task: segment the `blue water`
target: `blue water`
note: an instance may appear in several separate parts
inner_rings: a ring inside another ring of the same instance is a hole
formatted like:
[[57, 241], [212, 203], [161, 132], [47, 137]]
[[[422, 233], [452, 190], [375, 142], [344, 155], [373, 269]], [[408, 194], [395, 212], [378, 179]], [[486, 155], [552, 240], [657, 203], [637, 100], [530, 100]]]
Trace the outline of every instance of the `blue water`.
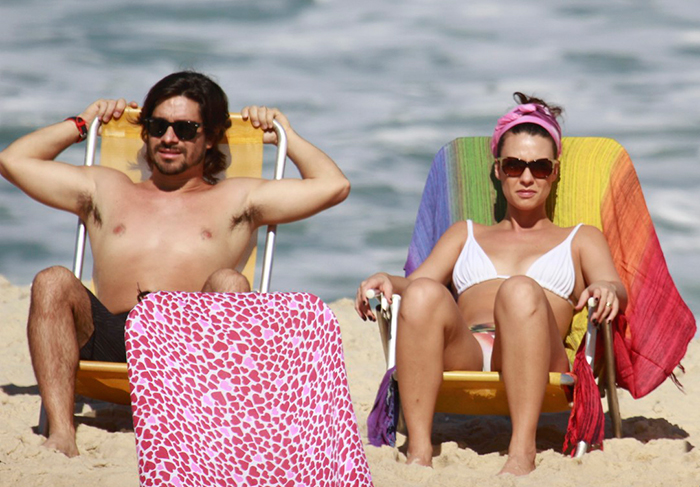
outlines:
[[[0, 147], [32, 129], [74, 115], [98, 97], [123, 97], [140, 101], [152, 83], [174, 70], [194, 68], [214, 76], [227, 91], [234, 111], [251, 102], [281, 107], [299, 133], [317, 144], [336, 160], [354, 185], [348, 201], [309, 220], [281, 227], [272, 285], [275, 290], [309, 290], [328, 300], [352, 296], [361, 278], [379, 269], [400, 274], [424, 181], [433, 155], [443, 144], [460, 135], [489, 135], [496, 117], [512, 105], [511, 92], [518, 90], [539, 95], [565, 106], [565, 134], [613, 136], [626, 147], [634, 160], [673, 278], [696, 316], [700, 311], [700, 197], [700, 163], [700, 5], [686, 0], [530, 1], [382, 0], [135, 1], [109, 2], [4, 0], [0, 11]], [[70, 266], [76, 218], [38, 205], [3, 180], [0, 184], [0, 273], [16, 284], [28, 284], [37, 271], [53, 263]], [[82, 146], [64, 152], [63, 160], [80, 163]]]

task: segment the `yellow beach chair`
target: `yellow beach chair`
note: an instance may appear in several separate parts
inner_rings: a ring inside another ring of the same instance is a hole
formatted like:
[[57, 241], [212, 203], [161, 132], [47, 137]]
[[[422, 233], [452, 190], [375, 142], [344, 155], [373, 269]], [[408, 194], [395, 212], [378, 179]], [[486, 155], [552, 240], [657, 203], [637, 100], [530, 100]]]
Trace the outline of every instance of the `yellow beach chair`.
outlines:
[[[150, 172], [144, 157], [145, 150], [141, 135], [141, 127], [134, 123], [140, 113], [138, 109], [128, 108], [123, 116], [102, 126], [98, 164], [125, 172], [135, 183], [149, 178]], [[224, 177], [261, 177], [263, 161], [263, 131], [242, 120], [240, 114], [230, 114], [231, 125], [220, 142], [220, 149], [227, 157], [228, 163]], [[109, 402], [126, 405], [130, 404], [130, 393], [126, 363], [88, 361], [80, 360], [74, 389], [76, 394]], [[276, 226], [268, 226], [262, 264], [261, 278], [258, 284], [260, 292], [269, 292], [276, 233]], [[254, 277], [257, 251], [257, 234], [253, 234], [237, 270], [245, 276], [251, 284], [255, 283]], [[286, 159], [287, 138], [282, 126], [275, 120], [274, 125], [278, 140], [274, 179], [283, 178]], [[86, 238], [86, 230], [83, 222], [79, 220], [77, 233], [73, 267], [73, 272], [79, 280], [82, 275]], [[97, 153], [97, 140], [100, 124], [97, 120], [90, 128], [86, 146], [85, 165], [94, 165]], [[46, 434], [48, 429], [45, 412], [42, 404], [39, 422], [39, 433]]]
[[[630, 195], [629, 199], [642, 208], [636, 208], [650, 222], [633, 167], [625, 149], [613, 139], [564, 137], [559, 180], [553, 187], [547, 206], [548, 213], [556, 225], [568, 228], [581, 222], [600, 228], [609, 242], [618, 271], [628, 289], [632, 286], [639, 259], [624, 250], [618, 219], [610, 200], [628, 197], [619, 193], [629, 187], [639, 189], [638, 194]], [[493, 160], [488, 137], [465, 137], [454, 140], [439, 151], [428, 176], [405, 269], [407, 276], [425, 259], [440, 236], [452, 223], [469, 218], [481, 224], [494, 224], [504, 216], [506, 206], [499, 182], [493, 174]], [[443, 382], [437, 398], [436, 412], [476, 415], [485, 414], [508, 415], [508, 406], [504, 386], [499, 372], [448, 371], [443, 373]], [[574, 316], [565, 344], [571, 363], [585, 336], [585, 358], [598, 376], [601, 390], [606, 389], [614, 436], [621, 437], [621, 423], [616, 391], [615, 362], [611, 327], [607, 325], [600, 330], [587, 320], [587, 310]], [[395, 341], [400, 296], [394, 295], [391, 306], [382, 295], [376, 313], [389, 371], [395, 364]], [[542, 412], [559, 412], [571, 410], [573, 401], [571, 390], [577, 378], [572, 374], [551, 373]], [[599, 331], [604, 343], [604, 365], [594, 364], [597, 336]], [[592, 446], [583, 442], [576, 445], [576, 456], [582, 455]]]

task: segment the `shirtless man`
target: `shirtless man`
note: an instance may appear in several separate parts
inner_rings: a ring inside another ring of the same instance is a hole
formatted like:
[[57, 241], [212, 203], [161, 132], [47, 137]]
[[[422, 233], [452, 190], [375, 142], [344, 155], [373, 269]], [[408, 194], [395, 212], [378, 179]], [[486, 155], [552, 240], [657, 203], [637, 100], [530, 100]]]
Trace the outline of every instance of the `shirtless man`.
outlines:
[[345, 200], [351, 185], [330, 157], [295, 133], [284, 114], [275, 109], [252, 106], [243, 108], [242, 117], [265, 131], [264, 143], [277, 143], [272, 121], [280, 122], [288, 135], [288, 154], [303, 178], [277, 181], [249, 178], [232, 178], [215, 183], [213, 176], [221, 170], [222, 156], [215, 144], [228, 126], [228, 100], [219, 86], [206, 76], [191, 71], [171, 74], [152, 87], [146, 98], [139, 121], [152, 174], [148, 180], [135, 184], [119, 171], [103, 167], [82, 167], [53, 161], [63, 150], [82, 138], [84, 131], [98, 117], [104, 122], [121, 117], [127, 105], [124, 100], [98, 100], [85, 109], [76, 121], [71, 119], [40, 129], [19, 139], [0, 153], [0, 174], [31, 197], [47, 205], [77, 214], [86, 224], [93, 254], [96, 298], [65, 267], [51, 267], [40, 272], [33, 281], [28, 323], [28, 339], [33, 366], [47, 415], [50, 435], [44, 445], [70, 456], [78, 455], [73, 417], [75, 375], [79, 359], [125, 361], [123, 326], [128, 312], [136, 304], [139, 290], [161, 290], [231, 292], [251, 290], [246, 279], [234, 270], [250, 238], [259, 226], [301, 220]]

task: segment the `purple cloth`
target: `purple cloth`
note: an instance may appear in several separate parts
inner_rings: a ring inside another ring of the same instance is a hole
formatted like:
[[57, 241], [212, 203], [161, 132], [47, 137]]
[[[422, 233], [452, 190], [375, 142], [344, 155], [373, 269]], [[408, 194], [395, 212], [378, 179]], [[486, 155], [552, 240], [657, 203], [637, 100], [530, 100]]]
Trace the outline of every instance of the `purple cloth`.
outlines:
[[379, 447], [383, 445], [395, 446], [396, 438], [396, 430], [399, 414], [398, 384], [393, 375], [395, 366], [387, 370], [380, 384], [378, 392], [371, 412], [367, 419], [368, 431], [368, 439], [371, 445]]
[[409, 275], [425, 260], [440, 237], [449, 227], [453, 222], [449, 199], [446, 195], [450, 194], [450, 184], [447, 178], [448, 170], [447, 165], [449, 158], [449, 152], [444, 146], [435, 157], [427, 178], [417, 216], [411, 241], [409, 247], [407, 260], [404, 267], [405, 275]]

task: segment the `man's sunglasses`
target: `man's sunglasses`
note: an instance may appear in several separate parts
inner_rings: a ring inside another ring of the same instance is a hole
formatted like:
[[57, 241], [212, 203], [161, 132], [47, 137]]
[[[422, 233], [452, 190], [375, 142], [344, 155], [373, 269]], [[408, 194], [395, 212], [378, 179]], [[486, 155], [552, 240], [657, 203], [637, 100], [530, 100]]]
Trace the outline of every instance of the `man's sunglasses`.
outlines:
[[172, 127], [176, 136], [183, 141], [188, 141], [194, 139], [197, 135], [198, 130], [201, 124], [193, 121], [180, 121], [170, 122], [162, 118], [146, 118], [143, 122], [148, 134], [153, 137], [162, 137], [167, 131], [169, 127]]
[[507, 157], [498, 159], [501, 166], [501, 170], [509, 177], [519, 177], [522, 175], [526, 168], [529, 168], [533, 177], [541, 179], [547, 178], [552, 174], [555, 161], [545, 158], [527, 162], [514, 157]]

